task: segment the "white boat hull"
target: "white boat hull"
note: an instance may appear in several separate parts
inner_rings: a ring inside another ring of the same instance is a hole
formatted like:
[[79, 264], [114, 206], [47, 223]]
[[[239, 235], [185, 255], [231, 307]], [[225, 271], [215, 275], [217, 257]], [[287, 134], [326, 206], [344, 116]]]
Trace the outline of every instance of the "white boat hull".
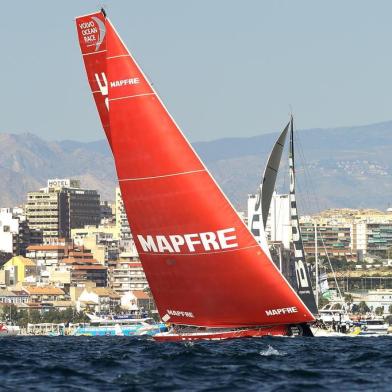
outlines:
[[310, 327], [311, 330], [315, 338], [316, 337], [342, 337], [349, 336], [349, 334], [335, 331], [328, 329], [319, 328], [315, 327]]
[[0, 336], [13, 336], [18, 335], [20, 334], [20, 330], [19, 326], [15, 326], [1, 325], [0, 328]]

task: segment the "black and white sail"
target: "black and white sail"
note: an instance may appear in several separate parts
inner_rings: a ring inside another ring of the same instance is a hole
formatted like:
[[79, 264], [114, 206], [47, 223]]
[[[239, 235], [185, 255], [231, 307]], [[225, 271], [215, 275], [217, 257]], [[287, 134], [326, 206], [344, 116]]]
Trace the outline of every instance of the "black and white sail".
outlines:
[[312, 287], [308, 266], [305, 260], [305, 256], [299, 222], [295, 191], [295, 178], [294, 151], [293, 128], [293, 117], [291, 117], [290, 124], [290, 136], [289, 159], [290, 187], [290, 209], [292, 233], [292, 239], [294, 250], [294, 259], [297, 284], [297, 293], [310, 311], [314, 314], [318, 314], [318, 311]]
[[280, 135], [274, 146], [272, 151], [269, 157], [264, 173], [262, 182], [260, 186], [259, 192], [261, 196], [261, 209], [262, 217], [264, 228], [266, 227], [267, 220], [270, 208], [271, 201], [275, 186], [277, 176], [285, 143], [290, 123], [289, 122]]
[[252, 233], [261, 245], [264, 250], [269, 254], [269, 249], [266, 238], [265, 231], [267, 221], [272, 197], [275, 187], [276, 180], [287, 135], [289, 129], [290, 121], [279, 136], [275, 143], [270, 155], [258, 190], [256, 195], [256, 199], [253, 211], [249, 218], [250, 222], [249, 227]]
[[256, 237], [260, 237], [261, 221], [265, 230], [268, 217], [272, 197], [275, 187], [276, 180], [287, 135], [290, 123], [290, 121], [280, 135], [275, 143], [270, 155], [258, 190], [256, 196], [256, 200], [253, 213], [251, 217], [251, 221], [250, 228], [252, 232]]

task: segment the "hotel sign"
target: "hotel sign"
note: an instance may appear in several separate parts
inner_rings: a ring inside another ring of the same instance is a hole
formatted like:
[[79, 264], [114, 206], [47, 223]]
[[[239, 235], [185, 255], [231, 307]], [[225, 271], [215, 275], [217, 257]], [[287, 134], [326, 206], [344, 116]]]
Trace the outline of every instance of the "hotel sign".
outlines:
[[47, 183], [49, 189], [50, 188], [79, 188], [80, 186], [80, 182], [79, 180], [67, 179], [49, 179]]

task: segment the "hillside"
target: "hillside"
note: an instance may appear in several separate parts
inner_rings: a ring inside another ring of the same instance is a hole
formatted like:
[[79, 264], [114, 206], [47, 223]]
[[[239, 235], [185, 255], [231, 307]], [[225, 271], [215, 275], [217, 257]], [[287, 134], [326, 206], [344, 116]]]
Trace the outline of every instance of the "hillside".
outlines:
[[[388, 207], [392, 199], [392, 121], [371, 125], [345, 128], [301, 130], [296, 133], [296, 157], [300, 207], [302, 212], [310, 212], [331, 207], [370, 207], [384, 209]], [[88, 143], [69, 141], [51, 142], [45, 141], [30, 133], [16, 135], [1, 133], [0, 141], [0, 206], [9, 206], [23, 203], [27, 191], [38, 189], [46, 184], [46, 178], [63, 177], [71, 177], [81, 179], [83, 186], [99, 190], [103, 199], [114, 200], [115, 172], [111, 155], [105, 140]], [[237, 208], [245, 209], [247, 194], [256, 191], [266, 160], [277, 134], [272, 133], [248, 138], [221, 139], [209, 142], [194, 143], [195, 148], [219, 183]], [[287, 160], [283, 161], [279, 181], [279, 191], [288, 191]]]

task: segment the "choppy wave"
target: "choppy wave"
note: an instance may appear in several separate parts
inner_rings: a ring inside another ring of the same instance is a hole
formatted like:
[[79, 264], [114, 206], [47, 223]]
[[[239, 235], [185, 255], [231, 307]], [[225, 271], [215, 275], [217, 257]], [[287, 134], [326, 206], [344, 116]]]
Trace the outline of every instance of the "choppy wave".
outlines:
[[268, 348], [261, 351], [260, 350], [260, 355], [265, 356], [282, 356], [286, 355], [286, 352], [282, 351], [279, 351], [271, 346], [272, 345], [268, 345]]
[[342, 339], [338, 338], [301, 338], [289, 339], [273, 337], [215, 342], [175, 343], [157, 343], [147, 338], [109, 337], [8, 337], [0, 339], [0, 390], [47, 391], [129, 391], [184, 391], [236, 390], [245, 391], [334, 391], [338, 390], [361, 391], [367, 390], [382, 391], [391, 391], [392, 379], [390, 368], [392, 361], [392, 337]]

